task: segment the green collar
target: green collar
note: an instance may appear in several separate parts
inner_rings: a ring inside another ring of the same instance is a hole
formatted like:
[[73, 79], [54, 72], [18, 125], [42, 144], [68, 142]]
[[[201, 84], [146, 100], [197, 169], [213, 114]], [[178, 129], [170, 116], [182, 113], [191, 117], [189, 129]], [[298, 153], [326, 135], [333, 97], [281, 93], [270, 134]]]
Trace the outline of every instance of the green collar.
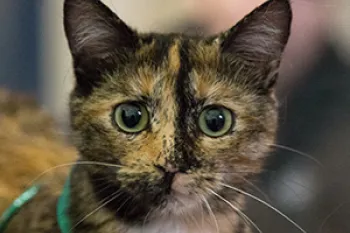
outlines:
[[[40, 185], [34, 185], [27, 190], [19, 196], [5, 212], [4, 212], [0, 218], [0, 233], [4, 233], [7, 228], [9, 223], [22, 207], [36, 196], [40, 189]], [[57, 220], [61, 233], [70, 233], [71, 229], [71, 223], [67, 213], [70, 202], [70, 177], [68, 177], [63, 189], [62, 193], [58, 200], [57, 205]]]
[[69, 179], [67, 179], [60, 197], [59, 198], [57, 205], [57, 220], [61, 233], [70, 233], [71, 229], [71, 223], [68, 214], [68, 210], [70, 203], [70, 177], [67, 178]]
[[38, 185], [34, 185], [27, 190], [18, 197], [12, 204], [9, 208], [5, 210], [5, 211], [0, 218], [0, 233], [6, 232], [5, 231], [9, 223], [22, 207], [32, 199], [33, 199], [38, 192], [40, 188], [40, 186]]

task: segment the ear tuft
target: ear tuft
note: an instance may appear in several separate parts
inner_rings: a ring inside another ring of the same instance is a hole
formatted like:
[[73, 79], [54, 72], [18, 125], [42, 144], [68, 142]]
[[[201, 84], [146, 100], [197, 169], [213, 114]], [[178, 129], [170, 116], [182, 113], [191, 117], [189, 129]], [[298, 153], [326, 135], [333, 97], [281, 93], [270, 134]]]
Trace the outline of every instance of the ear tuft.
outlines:
[[114, 49], [132, 47], [136, 40], [136, 33], [132, 30], [123, 22], [106, 6], [100, 0], [65, 0], [64, 7], [64, 26], [70, 49], [74, 57], [75, 56], [88, 56], [92, 58], [102, 58], [108, 56]]
[[279, 60], [287, 43], [290, 33], [292, 14], [291, 8], [289, 0], [270, 0], [257, 8], [242, 20], [235, 26], [220, 36], [219, 39], [221, 46], [222, 53], [232, 53], [248, 61], [255, 62], [269, 62]]

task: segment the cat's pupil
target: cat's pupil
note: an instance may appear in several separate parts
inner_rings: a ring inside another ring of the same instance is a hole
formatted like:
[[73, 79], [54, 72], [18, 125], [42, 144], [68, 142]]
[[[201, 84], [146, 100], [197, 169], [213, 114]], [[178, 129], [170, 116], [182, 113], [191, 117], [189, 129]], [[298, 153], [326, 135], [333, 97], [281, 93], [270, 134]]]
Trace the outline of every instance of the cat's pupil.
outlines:
[[219, 109], [212, 109], [208, 111], [205, 117], [205, 122], [208, 128], [209, 129], [213, 132], [217, 132], [223, 129], [223, 128], [225, 124], [225, 117], [223, 111]]
[[127, 128], [132, 128], [136, 127], [139, 123], [142, 117], [142, 112], [139, 106], [135, 105], [125, 105], [122, 110], [121, 115], [123, 122]]

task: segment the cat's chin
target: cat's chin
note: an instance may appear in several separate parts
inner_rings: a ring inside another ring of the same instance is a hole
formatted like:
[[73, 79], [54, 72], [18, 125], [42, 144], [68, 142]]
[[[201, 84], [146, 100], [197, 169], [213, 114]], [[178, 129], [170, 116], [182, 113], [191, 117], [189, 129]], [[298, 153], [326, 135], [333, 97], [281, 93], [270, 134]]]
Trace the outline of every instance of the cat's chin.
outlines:
[[163, 216], [174, 216], [183, 217], [184, 215], [191, 214], [196, 211], [202, 208], [201, 205], [201, 201], [197, 195], [189, 194], [185, 194], [174, 191], [172, 191], [166, 198], [158, 213]]
[[203, 200], [199, 197], [202, 197], [194, 191], [195, 182], [194, 178], [190, 175], [186, 174], [178, 173], [174, 177], [174, 178], [170, 188], [171, 189], [170, 193], [164, 196], [164, 200], [159, 208], [162, 216], [166, 216], [169, 215], [174, 217], [179, 216], [183, 217], [184, 215], [191, 214], [199, 209], [202, 210], [202, 206]]

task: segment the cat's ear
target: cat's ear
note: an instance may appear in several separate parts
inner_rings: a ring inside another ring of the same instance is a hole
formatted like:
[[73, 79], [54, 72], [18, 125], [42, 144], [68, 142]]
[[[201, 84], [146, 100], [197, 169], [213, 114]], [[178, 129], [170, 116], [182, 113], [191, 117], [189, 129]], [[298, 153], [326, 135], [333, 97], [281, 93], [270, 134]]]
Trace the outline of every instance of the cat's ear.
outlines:
[[257, 8], [242, 20], [238, 24], [227, 31], [220, 35], [218, 39], [221, 44], [221, 49], [222, 53], [231, 53], [248, 61], [257, 62], [267, 62], [280, 59], [280, 58], [289, 38], [292, 16], [291, 8], [289, 0], [270, 0]]
[[[245, 74], [241, 81], [249, 85], [258, 92], [263, 94], [270, 93], [276, 82], [278, 77], [278, 72], [282, 55], [289, 38], [292, 18], [292, 13], [289, 0], [270, 0], [257, 8], [242, 20], [234, 27], [218, 36], [215, 41], [219, 43], [222, 56], [230, 60], [241, 60], [247, 67], [247, 74]], [[253, 74], [249, 70], [254, 71]]]
[[132, 48], [136, 42], [137, 38], [136, 33], [130, 28], [114, 13], [105, 5], [99, 0], [65, 0], [64, 7], [64, 28], [71, 52], [73, 56], [86, 56], [89, 58], [102, 59], [108, 56], [117, 49], [123, 49]]

